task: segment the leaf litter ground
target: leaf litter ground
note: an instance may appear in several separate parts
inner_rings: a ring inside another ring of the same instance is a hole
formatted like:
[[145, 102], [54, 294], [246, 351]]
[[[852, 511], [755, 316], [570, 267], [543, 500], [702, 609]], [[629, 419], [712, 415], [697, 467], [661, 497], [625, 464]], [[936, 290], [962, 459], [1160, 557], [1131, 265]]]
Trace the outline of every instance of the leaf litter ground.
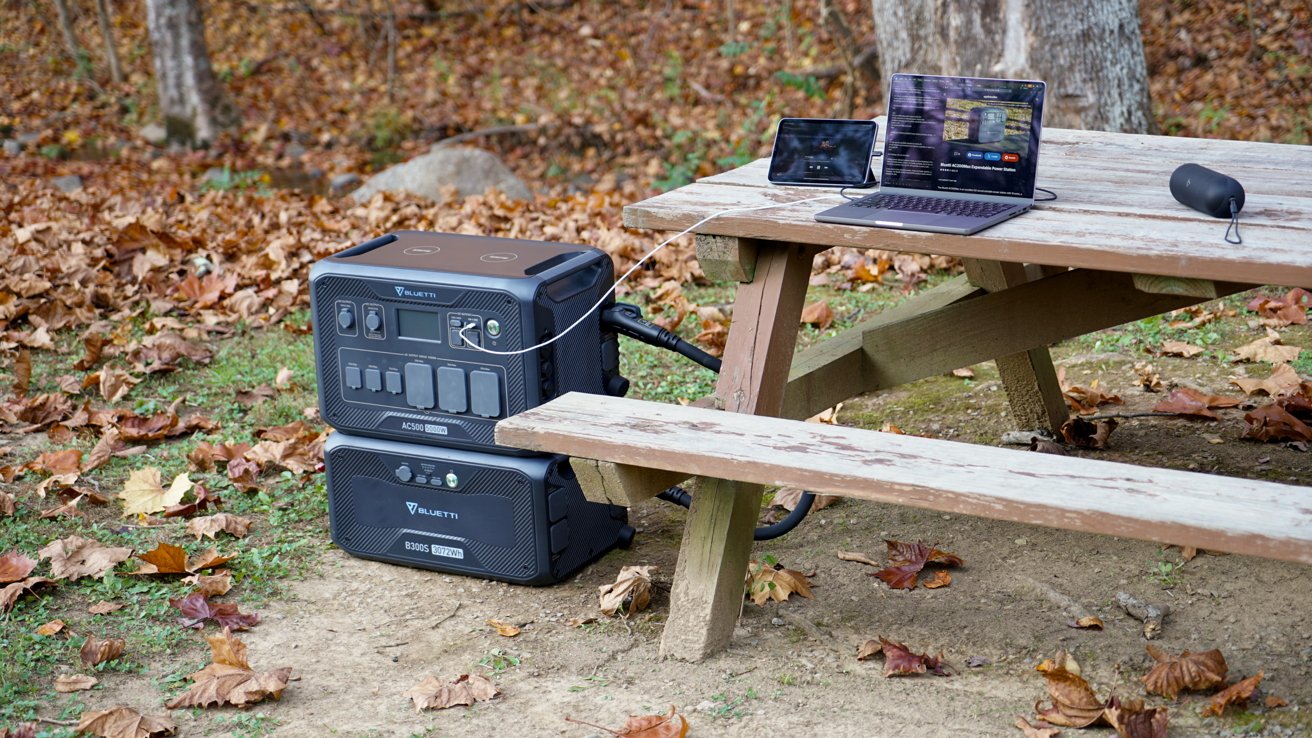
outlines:
[[[795, 10], [790, 30], [762, 9], [737, 8], [736, 44], [724, 47], [720, 3], [671, 3], [673, 12], [590, 18], [604, 3], [515, 17], [509, 3], [489, 3], [486, 11], [432, 27], [404, 23], [398, 99], [392, 104], [353, 27], [331, 20], [333, 37], [320, 39], [304, 15], [213, 3], [210, 37], [218, 67], [248, 115], [244, 135], [205, 152], [161, 156], [133, 139], [151, 109], [148, 54], [129, 62], [129, 85], [101, 98], [61, 60], [57, 34], [25, 3], [4, 21], [5, 132], [37, 134], [21, 157], [4, 158], [4, 335], [8, 426], [39, 432], [3, 436], [3, 466], [79, 446], [89, 461], [3, 478], [0, 527], [28, 541], [37, 512], [65, 502], [87, 518], [55, 517], [26, 554], [75, 532], [145, 553], [161, 542], [188, 546], [179, 575], [213, 542], [194, 543], [180, 522], [141, 526], [112, 498], [134, 472], [159, 463], [162, 483], [188, 471], [187, 450], [210, 459], [206, 480], [234, 511], [257, 517], [251, 538], [222, 544], [239, 576], [227, 602], [261, 618], [243, 637], [260, 668], [294, 669], [282, 701], [258, 705], [283, 735], [448, 733], [502, 735], [510, 715], [522, 734], [574, 734], [565, 714], [610, 726], [676, 705], [701, 735], [1015, 735], [1011, 722], [1045, 692], [1033, 665], [1059, 645], [1079, 655], [1098, 694], [1133, 694], [1154, 662], [1144, 653], [1140, 624], [1109, 603], [1117, 590], [1172, 605], [1159, 645], [1171, 654], [1222, 647], [1233, 674], [1265, 674], [1260, 689], [1291, 704], [1244, 713], [1276, 735], [1307, 733], [1312, 690], [1308, 568], [1239, 557], [1202, 555], [1179, 567], [1179, 553], [1149, 544], [845, 501], [817, 511], [795, 534], [754, 550], [806, 575], [815, 598], [748, 606], [729, 652], [703, 665], [664, 663], [655, 657], [684, 512], [654, 503], [634, 510], [639, 541], [557, 588], [525, 589], [357, 561], [327, 547], [311, 429], [260, 439], [255, 430], [296, 420], [314, 388], [304, 368], [292, 388], [282, 370], [225, 388], [242, 391], [216, 427], [205, 414], [232, 398], [194, 392], [225, 336], [265, 326], [304, 353], [304, 268], [311, 260], [391, 228], [414, 227], [581, 241], [604, 247], [624, 267], [651, 239], [619, 228], [619, 207], [651, 193], [653, 182], [707, 174], [766, 152], [765, 121], [747, 113], [833, 115], [832, 104], [776, 80], [783, 54], [767, 52], [766, 32], [796, 35], [790, 70], [828, 61], [829, 43], [807, 12]], [[1306, 53], [1308, 17], [1297, 3], [1274, 3], [1253, 33], [1229, 30], [1237, 3], [1195, 3], [1184, 11], [1160, 1], [1143, 5], [1155, 90], [1180, 82], [1164, 99], [1164, 125], [1189, 134], [1299, 141], [1297, 55]], [[184, 598], [201, 579], [107, 577], [48, 581], [45, 563], [14, 586], [6, 632], [64, 618], [57, 670], [77, 670], [81, 638], [127, 636], [126, 651], [93, 690], [75, 696], [90, 711], [127, 703], [155, 716], [205, 661], [204, 640], [181, 625], [167, 600]], [[543, 193], [530, 207], [484, 196], [440, 204], [385, 197], [362, 207], [275, 187], [291, 171], [360, 172], [421, 151], [442, 135], [506, 123], [542, 124], [542, 134], [485, 141]], [[1095, 412], [1148, 412], [1164, 395], [1143, 393], [1131, 365], [1151, 360], [1165, 384], [1184, 383], [1205, 395], [1243, 395], [1228, 383], [1242, 372], [1270, 387], [1265, 366], [1227, 364], [1219, 354], [1264, 337], [1241, 301], [1230, 301], [1236, 316], [1169, 336], [1206, 350], [1190, 359], [1143, 353], [1163, 345], [1160, 321], [1108, 333], [1058, 349], [1071, 382], [1124, 400]], [[1243, 410], [1218, 409], [1221, 421], [1127, 418], [1089, 456], [1310, 484], [1309, 455], [1276, 443], [1241, 442]], [[992, 444], [1008, 426], [993, 368], [981, 365], [972, 377], [945, 377], [849, 403], [839, 422]], [[817, 262], [817, 296], [803, 340], [852, 318], [851, 298], [931, 279], [952, 263], [907, 255], [832, 253]], [[895, 592], [834, 557], [840, 549], [879, 557], [884, 538], [928, 541], [967, 560], [946, 587]], [[641, 280], [658, 317], [715, 349], [731, 306], [693, 305], [683, 292], [698, 272], [682, 243]], [[497, 701], [435, 714], [411, 714], [403, 693], [424, 675], [488, 675], [504, 693]], [[857, 645], [879, 635], [943, 657], [956, 673], [947, 679], [882, 679], [880, 665], [855, 661]], [[624, 621], [597, 617], [597, 593], [624, 564], [656, 570], [652, 607]], [[1218, 734], [1237, 718], [1201, 719], [1207, 696], [1186, 694], [1170, 707], [1173, 734]], [[283, 531], [299, 528], [311, 575], [270, 587]], [[1183, 27], [1224, 38], [1226, 63], [1205, 69], [1178, 41]], [[595, 62], [563, 68], [523, 63], [523, 47], [549, 60], [563, 41]], [[144, 44], [141, 12], [115, 4], [121, 43]], [[171, 712], [185, 734], [215, 730], [215, 715]], [[83, 175], [85, 189], [65, 197], [48, 188], [49, 176]], [[34, 704], [48, 718], [72, 702], [52, 688]], [[203, 173], [224, 166], [249, 176], [202, 189]], [[294, 37], [327, 54], [291, 54], [272, 40]], [[1310, 346], [1307, 328], [1280, 328], [1285, 346]], [[858, 114], [878, 113], [877, 88], [857, 95]], [[1232, 72], [1236, 63], [1268, 80], [1258, 92]], [[1093, 615], [1105, 622], [1103, 631], [1076, 631], [1066, 622]], [[121, 614], [93, 615], [86, 609], [108, 599], [126, 605]], [[84, 39], [94, 38], [94, 18], [85, 12], [75, 19]], [[521, 634], [507, 640], [487, 621], [514, 622]], [[196, 441], [246, 448], [199, 452]], [[680, 129], [715, 132], [702, 138], [674, 136]], [[856, 18], [864, 2], [841, 5]]]

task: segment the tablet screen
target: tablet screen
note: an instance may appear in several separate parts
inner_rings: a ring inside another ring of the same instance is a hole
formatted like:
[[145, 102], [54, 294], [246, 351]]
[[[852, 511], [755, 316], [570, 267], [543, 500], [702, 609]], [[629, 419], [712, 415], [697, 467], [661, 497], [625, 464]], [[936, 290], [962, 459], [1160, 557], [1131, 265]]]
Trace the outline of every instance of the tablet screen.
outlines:
[[786, 118], [780, 121], [771, 158], [768, 179], [775, 183], [841, 186], [859, 186], [869, 181], [870, 161], [875, 139], [876, 123], [869, 120], [797, 119]]

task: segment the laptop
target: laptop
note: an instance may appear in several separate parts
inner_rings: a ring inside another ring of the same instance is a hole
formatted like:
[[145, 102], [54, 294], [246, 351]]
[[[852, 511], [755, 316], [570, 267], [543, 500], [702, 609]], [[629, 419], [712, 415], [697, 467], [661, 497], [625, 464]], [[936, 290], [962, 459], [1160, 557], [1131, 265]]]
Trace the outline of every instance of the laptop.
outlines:
[[815, 214], [815, 220], [820, 222], [969, 235], [1025, 212], [1033, 206], [1045, 87], [1042, 81], [989, 79], [895, 73], [891, 82], [879, 192]]

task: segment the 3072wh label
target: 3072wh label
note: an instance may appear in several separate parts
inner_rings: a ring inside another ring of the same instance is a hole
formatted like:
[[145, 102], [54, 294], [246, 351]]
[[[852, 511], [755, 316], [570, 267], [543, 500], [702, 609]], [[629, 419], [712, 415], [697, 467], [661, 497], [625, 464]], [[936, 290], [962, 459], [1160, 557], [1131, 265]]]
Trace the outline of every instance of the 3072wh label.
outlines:
[[407, 551], [412, 551], [422, 553], [426, 553], [436, 557], [441, 557], [457, 559], [464, 559], [464, 551], [458, 548], [432, 544], [409, 541], [405, 541], [404, 546]]

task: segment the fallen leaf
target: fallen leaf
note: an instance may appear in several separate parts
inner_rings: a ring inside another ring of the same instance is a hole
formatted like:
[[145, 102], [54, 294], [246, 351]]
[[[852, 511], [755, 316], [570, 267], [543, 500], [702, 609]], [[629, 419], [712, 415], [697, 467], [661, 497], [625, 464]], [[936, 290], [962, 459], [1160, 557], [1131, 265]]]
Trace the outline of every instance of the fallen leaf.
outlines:
[[241, 613], [236, 603], [210, 603], [204, 593], [196, 592], [179, 599], [170, 599], [169, 603], [180, 611], [182, 616], [177, 619], [185, 627], [203, 629], [206, 620], [213, 620], [218, 626], [236, 631], [246, 630], [260, 622], [260, 616], [256, 613]]
[[137, 555], [145, 564], [130, 574], [137, 575], [168, 574], [195, 574], [202, 570], [219, 566], [235, 558], [235, 556], [221, 556], [214, 547], [199, 555], [188, 560], [184, 548], [162, 542], [152, 551]]
[[1183, 342], [1174, 340], [1167, 340], [1162, 343], [1161, 354], [1169, 356], [1176, 356], [1189, 358], [1204, 352], [1205, 348]]
[[64, 621], [56, 619], [43, 624], [35, 630], [36, 634], [45, 637], [53, 636], [65, 628]]
[[824, 299], [806, 306], [803, 310], [801, 316], [801, 323], [806, 324], [813, 325], [820, 331], [826, 330], [833, 322], [835, 318], [833, 311]]
[[[220, 508], [223, 502], [219, 495], [210, 493], [206, 486], [198, 484], [191, 489], [192, 501], [168, 506], [163, 513], [163, 517], [168, 518], [189, 516], [211, 507]], [[245, 518], [236, 518], [241, 521]]]
[[88, 634], [80, 650], [80, 657], [84, 666], [92, 667], [101, 663], [119, 658], [122, 654], [125, 646], [125, 640], [120, 638], [110, 638], [102, 640]]
[[1137, 377], [1140, 387], [1143, 391], [1151, 393], [1160, 391], [1164, 385], [1157, 370], [1152, 364], [1143, 362], [1136, 362], [1133, 368]]
[[[1160, 401], [1152, 408], [1152, 412], [1160, 412], [1171, 413], [1183, 416], [1213, 420], [1219, 420], [1220, 416], [1213, 412], [1208, 408], [1218, 406], [1211, 404], [1213, 400], [1224, 399], [1206, 395], [1190, 388], [1182, 387], [1174, 390], [1165, 398]], [[1225, 407], [1231, 407], [1234, 405], [1219, 405]], [[1233, 402], [1238, 405], [1238, 400]]]
[[1095, 693], [1082, 676], [1065, 668], [1064, 652], [1060, 652], [1055, 662], [1046, 661], [1035, 668], [1043, 673], [1052, 706], [1041, 709], [1041, 701], [1036, 703], [1034, 708], [1038, 718], [1054, 725], [1079, 728], [1087, 727], [1101, 721], [1107, 703], [1097, 699]]
[[0, 584], [24, 580], [36, 566], [38, 562], [15, 549], [0, 557]]
[[135, 514], [150, 514], [164, 511], [168, 506], [178, 504], [193, 484], [185, 472], [176, 476], [167, 490], [162, 486], [160, 469], [152, 467], [132, 471], [118, 498], [124, 500], [124, 516]]
[[0, 613], [7, 612], [12, 609], [21, 595], [25, 592], [34, 592], [36, 587], [49, 584], [55, 584], [54, 580], [43, 577], [32, 577], [9, 584], [0, 589]]
[[199, 541], [202, 536], [214, 539], [219, 532], [226, 532], [235, 537], [241, 538], [246, 536], [252, 523], [250, 519], [226, 513], [219, 513], [212, 515], [189, 520], [185, 530]]
[[770, 565], [753, 560], [749, 562], [746, 583], [747, 596], [758, 606], [763, 606], [769, 599], [779, 602], [786, 601], [793, 593], [808, 598], [812, 598], [809, 582], [805, 574], [786, 568], [779, 564]]
[[1247, 308], [1260, 314], [1262, 324], [1271, 327], [1283, 327], [1295, 324], [1301, 325], [1308, 323], [1307, 308], [1303, 307], [1304, 302], [1312, 301], [1312, 294], [1301, 288], [1293, 288], [1281, 298], [1273, 298], [1259, 295], [1248, 303]]
[[1284, 363], [1278, 363], [1273, 368], [1269, 377], [1265, 379], [1242, 378], [1231, 380], [1231, 384], [1236, 385], [1246, 393], [1250, 395], [1262, 393], [1274, 397], [1296, 392], [1300, 389], [1302, 380], [1298, 373], [1289, 365]]
[[1054, 728], [1041, 721], [1039, 726], [1032, 725], [1023, 716], [1017, 716], [1014, 725], [1021, 730], [1025, 738], [1053, 738], [1061, 733], [1060, 729]]
[[122, 603], [116, 603], [105, 601], [101, 601], [88, 608], [88, 614], [97, 615], [105, 614], [116, 611], [124, 607]]
[[942, 569], [935, 571], [933, 576], [922, 582], [922, 586], [927, 589], [933, 589], [950, 586], [952, 579], [950, 573]]
[[1235, 349], [1234, 361], [1266, 362], [1271, 364], [1288, 363], [1294, 362], [1298, 357], [1302, 349], [1295, 346], [1287, 346], [1280, 343], [1280, 336], [1273, 331], [1269, 331], [1267, 336], [1246, 344]]
[[1080, 629], [1103, 630], [1105, 626], [1102, 620], [1095, 616], [1086, 616], [1078, 619], [1067, 621], [1068, 627]]
[[231, 573], [227, 570], [220, 570], [211, 575], [197, 574], [181, 579], [184, 584], [191, 584], [196, 586], [196, 592], [212, 597], [224, 594], [231, 589]]
[[17, 507], [15, 498], [12, 494], [5, 492], [0, 492], [0, 515], [7, 516], [12, 516], [16, 514]]
[[[790, 512], [795, 509], [805, 491], [798, 488], [785, 487], [778, 490], [771, 499], [770, 505], [781, 507]], [[818, 511], [836, 503], [841, 498], [836, 495], [815, 494], [811, 505], [810, 512]]]
[[1262, 441], [1279, 441], [1312, 442], [1312, 428], [1289, 412], [1277, 402], [1246, 412], [1244, 418], [1247, 426], [1241, 437]]
[[261, 467], [258, 463], [242, 457], [229, 462], [227, 468], [227, 475], [237, 489], [244, 492], [254, 492], [260, 489], [258, 478], [261, 472]]
[[36, 459], [26, 465], [28, 470], [44, 473], [56, 476], [79, 472], [81, 463], [82, 451], [78, 449], [65, 450], [43, 453]]
[[962, 566], [965, 562], [955, 555], [941, 551], [920, 541], [908, 543], [885, 539], [890, 566], [870, 574], [882, 580], [893, 589], [915, 589], [919, 573], [929, 562], [946, 566]]
[[514, 637], [522, 633], [522, 629], [510, 623], [495, 619], [487, 619], [486, 624], [492, 627], [500, 635], [506, 637]]
[[975, 376], [973, 369], [966, 367], [956, 369], [952, 370], [951, 375], [960, 378], [974, 378]]
[[1288, 702], [1284, 699], [1275, 695], [1268, 695], [1264, 700], [1264, 705], [1269, 709], [1274, 709], [1287, 706]]
[[1029, 451], [1066, 456], [1070, 453], [1058, 442], [1037, 436], [1032, 436], [1030, 442], [1029, 447]]
[[229, 704], [240, 707], [260, 702], [267, 698], [279, 699], [286, 687], [292, 671], [291, 667], [282, 667], [266, 673], [256, 673], [248, 664], [245, 644], [234, 636], [228, 627], [222, 633], [207, 638], [211, 648], [213, 662], [189, 677], [193, 682], [187, 691], [164, 704], [169, 709], [184, 707], [205, 707]]
[[1207, 690], [1224, 683], [1228, 672], [1228, 666], [1220, 650], [1216, 649], [1204, 652], [1192, 653], [1185, 651], [1180, 656], [1172, 656], [1152, 645], [1147, 645], [1146, 650], [1157, 663], [1142, 679], [1147, 693], [1160, 695], [1174, 701], [1181, 690]]
[[883, 676], [887, 678], [894, 676], [905, 676], [929, 672], [941, 676], [949, 676], [951, 672], [943, 661], [941, 655], [937, 657], [914, 653], [904, 644], [892, 641], [881, 636], [879, 640], [885, 660]]
[[1059, 384], [1062, 389], [1063, 397], [1072, 410], [1081, 415], [1091, 414], [1097, 411], [1098, 406], [1109, 404], [1123, 404], [1123, 399], [1116, 395], [1102, 392], [1098, 389], [1098, 381], [1094, 380], [1088, 388], [1073, 385], [1067, 386], [1064, 382], [1064, 371], [1059, 376]]
[[866, 660], [878, 654], [882, 653], [883, 647], [882, 643], [878, 640], [874, 639], [869, 639], [859, 646], [856, 658], [861, 661]]
[[116, 403], [127, 395], [135, 385], [139, 384], [142, 380], [123, 370], [106, 368], [100, 371], [98, 384], [101, 395], [106, 402], [111, 404]]
[[656, 566], [626, 566], [621, 569], [615, 582], [598, 587], [601, 613], [612, 617], [618, 615], [627, 616], [647, 608], [650, 602], [652, 585], [650, 577]]
[[133, 549], [122, 547], [107, 547], [97, 541], [74, 536], [53, 541], [38, 552], [41, 559], [49, 559], [53, 578], [75, 581], [83, 577], [101, 578], [119, 563], [130, 557]]
[[570, 627], [578, 628], [585, 625], [592, 624], [597, 622], [597, 618], [589, 616], [587, 617], [576, 617], [568, 619], [565, 623]]
[[290, 368], [286, 367], [281, 367], [275, 377], [274, 384], [277, 389], [281, 390], [286, 389], [292, 386], [292, 381], [294, 374]]
[[63, 693], [69, 693], [88, 690], [95, 686], [100, 681], [96, 678], [88, 675], [62, 675], [56, 678], [54, 685], [56, 692]]
[[624, 738], [684, 738], [688, 734], [690, 727], [686, 719], [671, 706], [669, 714], [661, 715], [629, 716], [625, 724], [615, 735]]
[[1109, 437], [1118, 425], [1116, 418], [1100, 420], [1095, 424], [1081, 418], [1073, 417], [1065, 422], [1058, 431], [1066, 443], [1079, 448], [1102, 449], [1107, 447]]
[[31, 353], [29, 349], [23, 348], [17, 355], [14, 360], [11, 371], [13, 378], [12, 386], [14, 395], [19, 398], [25, 397], [30, 387], [30, 378], [32, 370]]
[[1220, 716], [1230, 704], [1244, 704], [1250, 699], [1257, 687], [1264, 677], [1264, 672], [1260, 671], [1256, 675], [1240, 681], [1226, 688], [1212, 697], [1208, 705], [1202, 712], [1202, 716]]
[[444, 682], [431, 675], [403, 694], [413, 701], [417, 713], [427, 709], [444, 709], [459, 705], [472, 705], [476, 702], [494, 699], [501, 693], [491, 681], [480, 675], [463, 674], [450, 682]]
[[1044, 673], [1054, 670], [1063, 670], [1078, 676], [1082, 674], [1082, 670], [1080, 665], [1073, 655], [1063, 649], [1058, 651], [1052, 659], [1044, 658], [1035, 668], [1035, 670]]
[[1129, 700], [1123, 703], [1117, 697], [1111, 697], [1104, 712], [1104, 718], [1116, 731], [1119, 738], [1166, 738], [1167, 734], [1168, 715], [1166, 708], [1150, 708], [1146, 709], [1142, 700]]
[[109, 710], [86, 713], [81, 718], [75, 730], [79, 733], [87, 733], [104, 738], [153, 738], [157, 736], [173, 735], [176, 731], [176, 724], [166, 716], [156, 717], [143, 715], [131, 707], [119, 706]]

